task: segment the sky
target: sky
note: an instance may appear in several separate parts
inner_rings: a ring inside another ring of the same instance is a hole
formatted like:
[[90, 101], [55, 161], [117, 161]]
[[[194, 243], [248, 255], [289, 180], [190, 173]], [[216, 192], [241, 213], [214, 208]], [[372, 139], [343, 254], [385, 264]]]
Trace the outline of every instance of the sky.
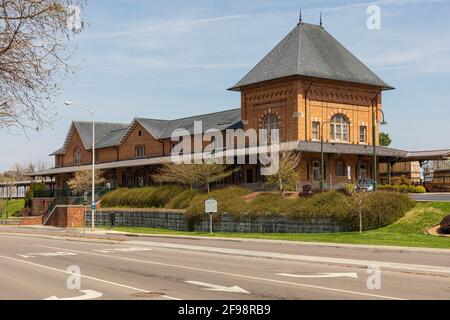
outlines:
[[[226, 90], [236, 83], [286, 35], [296, 26], [301, 7], [304, 22], [318, 24], [321, 11], [323, 15], [324, 27], [348, 49], [396, 90], [385, 92], [383, 96], [383, 106], [388, 124], [382, 130], [389, 133], [393, 141], [392, 147], [408, 150], [439, 149], [450, 148], [450, 102], [448, 95], [450, 86], [450, 0], [383, 0], [379, 1], [315, 0], [296, 1], [288, 0], [189, 0], [90, 0], [82, 15], [88, 26], [73, 40], [77, 47], [71, 63], [81, 66], [77, 72], [61, 84], [62, 92], [56, 99], [58, 118], [50, 127], [38, 132], [0, 132], [0, 171], [8, 170], [14, 163], [25, 163], [31, 161], [46, 161], [53, 166], [53, 159], [47, 155], [62, 146], [72, 120], [90, 120], [89, 114], [77, 108], [64, 106], [64, 101], [69, 100], [95, 110], [97, 121], [130, 123], [134, 117], [170, 119], [240, 107], [240, 94]], [[381, 8], [381, 30], [368, 30], [366, 21], [369, 17], [367, 9], [373, 3]]]

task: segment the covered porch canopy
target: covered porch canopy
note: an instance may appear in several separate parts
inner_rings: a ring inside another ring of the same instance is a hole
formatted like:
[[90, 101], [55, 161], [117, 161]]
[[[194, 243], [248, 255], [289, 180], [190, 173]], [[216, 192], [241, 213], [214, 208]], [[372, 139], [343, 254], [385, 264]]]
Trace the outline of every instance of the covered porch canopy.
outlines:
[[[417, 161], [422, 164], [427, 161], [438, 160], [446, 160], [450, 159], [450, 149], [443, 150], [423, 151], [406, 151], [392, 148], [377, 146], [376, 151], [378, 161], [384, 163], [407, 162]], [[103, 170], [158, 165], [164, 163], [172, 162], [171, 156], [165, 156], [163, 157], [153, 157], [101, 163], [96, 163], [96, 169]], [[360, 145], [341, 143], [330, 143], [328, 142], [323, 144], [323, 150], [324, 154], [350, 155], [355, 155], [373, 157], [373, 145]], [[280, 150], [284, 151], [295, 150], [299, 152], [312, 153], [321, 153], [321, 142], [293, 141], [295, 142], [286, 142], [280, 144]], [[30, 177], [52, 177], [61, 174], [67, 174], [91, 169], [91, 164], [79, 166], [73, 166], [54, 168], [31, 174]], [[261, 151], [256, 147], [249, 147], [244, 149], [235, 149], [233, 153], [249, 155], [257, 154]], [[227, 150], [220, 152], [216, 152], [215, 157], [227, 157]], [[192, 158], [192, 155], [187, 156]]]

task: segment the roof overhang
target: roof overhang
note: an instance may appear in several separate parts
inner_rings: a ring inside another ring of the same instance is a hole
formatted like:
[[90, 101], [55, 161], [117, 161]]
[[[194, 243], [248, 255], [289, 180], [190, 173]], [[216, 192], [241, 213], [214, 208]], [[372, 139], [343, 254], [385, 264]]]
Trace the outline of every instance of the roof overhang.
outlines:
[[[287, 151], [295, 150], [299, 152], [312, 153], [319, 153], [321, 146], [320, 142], [293, 141], [281, 143], [277, 149], [273, 149], [270, 147], [263, 147], [259, 146], [220, 151], [216, 152], [212, 157], [217, 158], [244, 155], [251, 155], [274, 152], [274, 150]], [[96, 169], [103, 170], [132, 167], [148, 166], [171, 162], [174, 159], [170, 156], [146, 158], [109, 162], [96, 164]], [[324, 143], [323, 147], [324, 153], [331, 154], [342, 154], [366, 156], [373, 156], [373, 146], [367, 145], [358, 145], [339, 143]], [[92, 165], [85, 165], [83, 166], [77, 166], [54, 168], [31, 174], [32, 177], [52, 176], [60, 174], [72, 173], [82, 171], [91, 170]], [[406, 159], [409, 153], [406, 151], [390, 148], [382, 147], [377, 147], [377, 155], [381, 158], [402, 159]], [[183, 157], [182, 160], [186, 160], [194, 158], [196, 154], [190, 154]]]
[[450, 149], [446, 149], [448, 150], [443, 150], [421, 151], [414, 151], [410, 152], [406, 155], [405, 159], [409, 161], [425, 161], [438, 160], [436, 161], [443, 160], [449, 160], [450, 158]]

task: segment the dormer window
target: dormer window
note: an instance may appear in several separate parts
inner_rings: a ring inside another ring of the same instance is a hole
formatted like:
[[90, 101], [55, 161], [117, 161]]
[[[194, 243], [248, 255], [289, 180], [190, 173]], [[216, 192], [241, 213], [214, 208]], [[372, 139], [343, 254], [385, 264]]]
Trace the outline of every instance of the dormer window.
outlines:
[[143, 145], [139, 146], [136, 146], [135, 151], [135, 157], [139, 158], [144, 157], [145, 157], [145, 146], [141, 146]]

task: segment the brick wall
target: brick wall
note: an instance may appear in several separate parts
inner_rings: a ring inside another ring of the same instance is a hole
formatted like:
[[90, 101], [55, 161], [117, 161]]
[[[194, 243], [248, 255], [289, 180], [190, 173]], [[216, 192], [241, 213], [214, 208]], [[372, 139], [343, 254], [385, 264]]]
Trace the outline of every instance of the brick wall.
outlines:
[[41, 215], [42, 216], [27, 217], [21, 218], [20, 223], [21, 226], [32, 225], [42, 225], [43, 221], [43, 216]]
[[[379, 91], [375, 87], [353, 84], [344, 84], [335, 81], [317, 80], [301, 80], [293, 78], [275, 81], [243, 89], [241, 101], [242, 118], [246, 123], [245, 127], [259, 129], [263, 119], [269, 112], [274, 114], [279, 118], [280, 137], [282, 141], [304, 140], [312, 141], [312, 122], [317, 121], [322, 123], [330, 121], [335, 114], [344, 114], [350, 122], [349, 143], [359, 144], [359, 126], [367, 126], [367, 143], [372, 144], [372, 101]], [[325, 141], [330, 141], [330, 126], [324, 125], [324, 137]], [[377, 99], [378, 108], [381, 109], [381, 94]]]
[[[163, 145], [157, 140], [146, 130], [139, 124], [137, 124], [122, 144], [119, 149], [119, 160], [127, 160], [136, 158], [135, 150], [136, 146], [141, 146], [141, 145], [145, 147], [145, 157], [155, 157], [163, 155]], [[141, 135], [138, 135], [140, 131]]]
[[44, 215], [47, 211], [49, 205], [53, 200], [53, 198], [33, 198], [31, 202], [31, 212], [32, 216], [37, 216]]
[[67, 147], [66, 152], [63, 156], [63, 166], [70, 166], [74, 165], [74, 154], [77, 149], [81, 150], [81, 164], [84, 165], [92, 163], [92, 153], [89, 151], [85, 150], [84, 146], [78, 133], [76, 129], [74, 129], [73, 132], [71, 139], [70, 139]]
[[83, 227], [84, 219], [84, 208], [81, 206], [58, 206], [53, 214], [47, 222], [46, 225], [51, 226], [63, 228], [76, 228]]

